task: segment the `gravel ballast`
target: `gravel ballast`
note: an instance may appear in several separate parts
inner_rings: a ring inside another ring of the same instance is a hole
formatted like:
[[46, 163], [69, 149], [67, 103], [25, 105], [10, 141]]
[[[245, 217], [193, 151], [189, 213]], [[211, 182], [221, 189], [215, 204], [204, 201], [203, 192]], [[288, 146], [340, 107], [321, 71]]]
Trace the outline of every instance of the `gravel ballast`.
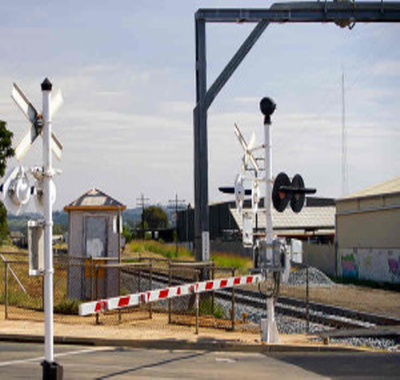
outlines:
[[[308, 267], [309, 282], [309, 286], [333, 286], [336, 284], [332, 280], [321, 271], [313, 267]], [[296, 268], [290, 272], [290, 273], [287, 285], [294, 286], [306, 286], [306, 272], [307, 272], [306, 268]]]

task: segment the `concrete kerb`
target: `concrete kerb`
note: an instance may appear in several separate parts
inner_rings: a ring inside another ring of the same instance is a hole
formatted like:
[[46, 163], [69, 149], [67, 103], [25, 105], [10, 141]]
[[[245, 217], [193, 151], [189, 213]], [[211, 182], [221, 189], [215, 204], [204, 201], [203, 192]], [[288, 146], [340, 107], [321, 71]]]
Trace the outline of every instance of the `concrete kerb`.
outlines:
[[[126, 347], [142, 349], [177, 350], [221, 351], [230, 352], [260, 353], [281, 352], [363, 352], [367, 350], [359, 348], [340, 346], [308, 345], [267, 344], [249, 344], [209, 339], [205, 339], [195, 342], [184, 340], [165, 339], [159, 340], [114, 339], [59, 336], [55, 336], [54, 339], [55, 344], [118, 347]], [[44, 343], [44, 337], [37, 335], [13, 334], [0, 334], [0, 341], [20, 343]]]

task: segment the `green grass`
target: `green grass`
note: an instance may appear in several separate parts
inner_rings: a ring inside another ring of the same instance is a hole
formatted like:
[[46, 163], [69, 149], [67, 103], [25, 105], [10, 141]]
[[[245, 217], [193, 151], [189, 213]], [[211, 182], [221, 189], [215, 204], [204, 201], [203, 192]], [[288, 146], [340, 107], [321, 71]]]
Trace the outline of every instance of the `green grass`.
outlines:
[[244, 274], [248, 273], [248, 271], [252, 266], [252, 259], [248, 257], [244, 257], [233, 254], [225, 253], [212, 253], [211, 258], [214, 263], [216, 267], [226, 267], [235, 268], [239, 274]]
[[[41, 297], [32, 297], [28, 294], [27, 294], [20, 290], [9, 289], [8, 300], [8, 306], [14, 306], [38, 310], [42, 310], [42, 301]], [[0, 295], [0, 304], [5, 304], [5, 297], [4, 293]]]
[[[194, 258], [189, 250], [183, 247], [178, 247], [178, 252], [176, 252], [175, 244], [167, 244], [162, 242], [151, 240], [134, 240], [129, 243], [126, 249], [126, 254], [128, 255], [134, 253], [143, 255], [152, 254], [171, 259], [190, 260], [194, 260]], [[211, 258], [216, 267], [222, 267], [235, 268], [239, 274], [246, 274], [252, 266], [252, 259], [248, 257], [243, 257], [238, 255], [227, 253], [212, 253]]]
[[176, 253], [176, 248], [174, 244], [168, 244], [152, 240], [134, 240], [128, 244], [126, 251], [129, 252], [144, 254], [148, 253], [155, 254], [161, 256], [165, 258], [174, 259], [188, 259], [192, 257], [191, 252], [183, 247], [178, 247], [178, 251]]
[[199, 309], [199, 314], [202, 315], [213, 315], [215, 318], [220, 319], [226, 318], [226, 314], [225, 310], [221, 305], [216, 302], [214, 302], [214, 311], [213, 313], [212, 306], [212, 301], [211, 297], [204, 297], [204, 296], [200, 298]]
[[[222, 319], [227, 318], [228, 313], [225, 310], [216, 300], [214, 303], [214, 310], [213, 312], [212, 302], [212, 298], [210, 294], [204, 294], [200, 297], [199, 308], [199, 315], [212, 315], [217, 319]], [[196, 314], [196, 310], [194, 304], [193, 306], [189, 311], [192, 315]]]

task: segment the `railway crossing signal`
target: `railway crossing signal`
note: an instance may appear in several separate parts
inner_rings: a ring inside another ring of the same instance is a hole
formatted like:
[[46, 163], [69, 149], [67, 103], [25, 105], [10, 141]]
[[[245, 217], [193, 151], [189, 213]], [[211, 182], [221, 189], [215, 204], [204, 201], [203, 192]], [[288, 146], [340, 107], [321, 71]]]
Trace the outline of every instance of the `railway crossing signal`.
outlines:
[[305, 200], [305, 194], [315, 194], [317, 189], [305, 188], [303, 179], [301, 175], [296, 174], [291, 181], [286, 173], [282, 172], [275, 178], [272, 194], [272, 199], [274, 207], [278, 212], [283, 212], [287, 206], [289, 202], [292, 209], [294, 213], [299, 213], [303, 207]]
[[[20, 161], [27, 152], [33, 143], [39, 135], [42, 135], [44, 126], [43, 119], [43, 115], [38, 113], [36, 109], [17, 85], [14, 82], [13, 86], [11, 96], [14, 101], [31, 124], [27, 132], [16, 148], [15, 151], [16, 158]], [[63, 148], [61, 144], [53, 133], [51, 135], [51, 149], [59, 161], [61, 158]], [[56, 95], [52, 100], [52, 107], [51, 112], [53, 116], [57, 111], [64, 101], [61, 93], [59, 90]]]
[[[40, 134], [43, 138], [43, 163], [41, 167], [34, 167], [30, 171], [36, 181], [35, 186], [31, 187], [25, 170], [21, 167], [16, 168], [10, 172], [3, 185], [4, 203], [8, 211], [15, 214], [20, 213], [28, 203], [32, 191], [34, 194], [37, 207], [44, 217], [44, 221], [37, 223], [36, 228], [44, 228], [44, 270], [39, 272], [44, 274], [44, 303], [45, 325], [45, 359], [42, 363], [43, 371], [43, 379], [62, 379], [64, 369], [54, 361], [53, 312], [53, 256], [52, 241], [53, 231], [52, 208], [55, 198], [55, 187], [52, 177], [61, 172], [52, 168], [52, 151], [57, 158], [61, 160], [62, 145], [52, 132], [52, 116], [62, 104], [62, 97], [60, 92], [52, 99], [51, 95], [52, 83], [46, 78], [41, 85], [43, 105], [42, 113], [40, 115], [17, 85], [13, 83], [12, 98], [31, 123], [29, 130], [15, 149], [16, 157], [20, 161]], [[30, 248], [30, 255], [34, 250]]]
[[[272, 170], [272, 150], [271, 127], [271, 117], [276, 108], [275, 102], [269, 98], [263, 98], [260, 103], [260, 110], [264, 117], [264, 143], [255, 148], [255, 138], [253, 132], [249, 145], [246, 141], [238, 126], [234, 125], [235, 134], [244, 152], [240, 172], [236, 177], [234, 187], [220, 187], [219, 190], [225, 193], [235, 194], [236, 206], [242, 218], [242, 233], [244, 246], [253, 248], [254, 273], [259, 273], [265, 279], [272, 274], [274, 281], [287, 280], [290, 268], [286, 252], [286, 243], [273, 237], [272, 206], [279, 212], [283, 212], [290, 202], [292, 210], [296, 213], [300, 212], [304, 204], [306, 194], [314, 194], [317, 190], [305, 188], [303, 178], [297, 173], [291, 181], [286, 173], [280, 173], [274, 180]], [[270, 294], [267, 298], [267, 310], [268, 322], [261, 325], [267, 328], [262, 335], [262, 339], [271, 343], [279, 341], [274, 314], [273, 298]], [[253, 218], [257, 216], [260, 197], [260, 182], [265, 184], [264, 210], [266, 222], [265, 237], [255, 237], [253, 233]], [[251, 195], [251, 212], [242, 208], [246, 195]], [[251, 182], [251, 188], [245, 189], [245, 182]], [[256, 157], [257, 152], [264, 152], [263, 157]], [[261, 160], [265, 163], [263, 169], [258, 165]], [[261, 172], [264, 172], [264, 178], [261, 177]]]
[[27, 175], [25, 169], [21, 166], [20, 166], [13, 169], [8, 173], [4, 182], [2, 185], [2, 191], [4, 195], [3, 200], [5, 206], [8, 211], [13, 214], [18, 215], [25, 210], [29, 203], [30, 198], [31, 194], [31, 189]]

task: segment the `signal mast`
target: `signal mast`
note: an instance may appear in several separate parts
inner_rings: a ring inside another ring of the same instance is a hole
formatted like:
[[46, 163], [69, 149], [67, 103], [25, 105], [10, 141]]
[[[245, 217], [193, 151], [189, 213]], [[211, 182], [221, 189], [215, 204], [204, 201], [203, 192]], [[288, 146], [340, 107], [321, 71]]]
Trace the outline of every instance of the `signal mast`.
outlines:
[[[261, 319], [262, 340], [268, 343], [277, 343], [279, 339], [275, 318], [274, 299], [278, 296], [280, 282], [288, 280], [290, 269], [290, 262], [285, 242], [273, 237], [273, 229], [272, 206], [279, 212], [283, 212], [290, 201], [291, 209], [296, 213], [300, 212], [304, 204], [306, 194], [314, 194], [317, 190], [305, 188], [303, 179], [299, 174], [295, 175], [291, 181], [286, 173], [280, 173], [274, 180], [272, 166], [272, 143], [271, 130], [272, 126], [271, 117], [277, 107], [272, 99], [265, 97], [260, 101], [260, 110], [264, 117], [263, 123], [264, 129], [264, 144], [254, 147], [255, 142], [254, 133], [249, 145], [235, 123], [235, 133], [244, 152], [240, 173], [236, 177], [234, 188], [220, 186], [219, 190], [225, 193], [235, 193], [237, 210], [242, 218], [242, 232], [243, 246], [253, 248], [253, 273], [261, 273], [265, 282], [270, 278], [273, 282], [272, 291], [266, 293], [267, 319]], [[265, 185], [264, 210], [266, 222], [265, 235], [253, 234], [254, 218], [260, 211], [258, 207], [260, 199], [260, 185], [263, 181]], [[243, 208], [246, 195], [251, 195], [251, 211]], [[251, 182], [251, 189], [245, 189], [245, 182]], [[265, 157], [256, 157], [257, 152], [263, 152]], [[264, 169], [258, 165], [258, 161], [264, 161]], [[264, 179], [259, 175], [264, 171]]]
[[[46, 78], [41, 85], [42, 95], [42, 114], [38, 113], [32, 104], [15, 83], [13, 87], [11, 97], [29, 121], [30, 125], [28, 131], [15, 149], [16, 158], [20, 161], [40, 135], [43, 139], [42, 154], [43, 161], [41, 167], [33, 167], [27, 171], [21, 166], [15, 168], [9, 172], [2, 186], [3, 197], [5, 206], [10, 213], [18, 215], [24, 211], [28, 205], [31, 195], [34, 195], [36, 207], [43, 216], [43, 220], [28, 222], [29, 275], [42, 275], [44, 279], [45, 352], [45, 359], [42, 363], [43, 371], [43, 379], [63, 379], [63, 367], [54, 361], [53, 305], [53, 252], [52, 241], [53, 231], [52, 208], [56, 195], [56, 189], [53, 180], [53, 176], [62, 172], [52, 167], [52, 152], [60, 161], [63, 147], [52, 131], [52, 117], [64, 101], [59, 91], [52, 99], [52, 83]], [[34, 187], [30, 185], [28, 174], [32, 175], [36, 181]]]

